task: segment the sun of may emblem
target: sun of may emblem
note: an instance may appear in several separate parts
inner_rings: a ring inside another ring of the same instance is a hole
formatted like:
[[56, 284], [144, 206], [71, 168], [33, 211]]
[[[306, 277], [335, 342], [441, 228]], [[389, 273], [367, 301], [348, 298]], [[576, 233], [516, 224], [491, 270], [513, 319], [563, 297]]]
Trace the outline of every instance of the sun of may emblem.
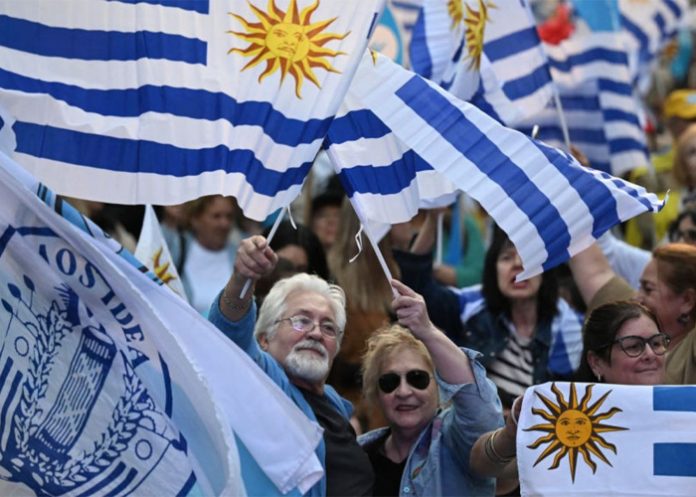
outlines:
[[259, 83], [266, 77], [279, 71], [281, 85], [288, 73], [295, 79], [295, 93], [300, 99], [302, 86], [305, 78], [322, 88], [313, 69], [320, 68], [329, 72], [340, 73], [327, 59], [346, 53], [324, 47], [331, 41], [345, 39], [351, 32], [341, 34], [324, 31], [337, 17], [312, 23], [311, 16], [319, 6], [319, 0], [315, 0], [313, 4], [299, 11], [296, 0], [291, 0], [285, 12], [276, 6], [275, 0], [269, 0], [266, 11], [261, 10], [250, 2], [248, 3], [260, 22], [251, 22], [234, 13], [229, 13], [243, 25], [245, 32], [231, 31], [227, 32], [250, 43], [246, 48], [231, 48], [228, 53], [239, 53], [247, 57], [253, 57], [242, 70], [250, 69], [263, 62], [267, 65], [258, 78]]
[[538, 431], [546, 433], [527, 447], [534, 450], [543, 444], [548, 444], [534, 463], [534, 467], [550, 455], [556, 453], [549, 470], [558, 468], [562, 459], [567, 456], [572, 481], [574, 482], [579, 453], [584, 461], [595, 473], [597, 466], [592, 459], [593, 455], [611, 467], [611, 464], [602, 452], [602, 448], [610, 450], [616, 455], [616, 447], [604, 439], [600, 434], [608, 432], [627, 430], [626, 428], [603, 424], [601, 422], [623, 411], [615, 406], [604, 413], [597, 413], [611, 391], [607, 392], [590, 406], [591, 396], [593, 385], [588, 385], [582, 399], [578, 405], [575, 383], [570, 383], [570, 397], [567, 402], [561, 392], [554, 383], [551, 389], [556, 396], [556, 403], [538, 392], [534, 392], [548, 409], [533, 408], [531, 413], [543, 417], [547, 422], [529, 427], [524, 431]]
[[489, 8], [497, 8], [493, 3], [478, 0], [478, 11], [473, 9], [467, 3], [466, 10], [466, 17], [464, 21], [466, 28], [465, 34], [468, 56], [470, 60], [468, 68], [478, 70], [480, 67], [480, 61], [483, 50], [484, 42], [484, 37], [486, 24], [489, 20]]

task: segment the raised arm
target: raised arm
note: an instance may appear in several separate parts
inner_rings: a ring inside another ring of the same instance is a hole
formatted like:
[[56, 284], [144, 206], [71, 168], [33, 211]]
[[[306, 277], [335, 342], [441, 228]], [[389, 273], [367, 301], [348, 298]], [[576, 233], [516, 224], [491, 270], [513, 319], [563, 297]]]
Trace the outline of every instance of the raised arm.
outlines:
[[[267, 240], [262, 236], [257, 235], [243, 240], [240, 244], [236, 255], [233, 273], [227, 283], [220, 299], [220, 310], [225, 317], [232, 321], [238, 321], [244, 317], [248, 311], [254, 294], [254, 286], [260, 278], [272, 272], [279, 258], [268, 244]], [[251, 286], [246, 292], [244, 297], [240, 298], [241, 292], [248, 280], [252, 280]]]
[[569, 266], [573, 275], [576, 284], [585, 303], [589, 305], [599, 290], [605, 286], [616, 275], [611, 268], [607, 259], [600, 248], [597, 244], [592, 244], [590, 247], [572, 257], [569, 261]]
[[446, 382], [452, 384], [463, 384], [475, 382], [474, 376], [470, 362], [466, 354], [460, 349], [441, 331], [434, 326], [429, 317], [423, 297], [398, 280], [392, 280], [392, 285], [398, 294], [392, 304], [398, 320], [399, 324], [410, 329], [414, 336], [423, 342], [432, 356], [435, 367], [442, 379]]

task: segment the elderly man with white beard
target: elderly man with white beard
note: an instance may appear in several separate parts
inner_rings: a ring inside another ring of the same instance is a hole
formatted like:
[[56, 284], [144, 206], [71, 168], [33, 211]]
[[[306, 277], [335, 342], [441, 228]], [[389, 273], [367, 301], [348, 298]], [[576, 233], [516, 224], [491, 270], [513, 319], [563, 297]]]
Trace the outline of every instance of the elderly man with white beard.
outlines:
[[[369, 458], [356, 441], [355, 433], [349, 421], [353, 406], [325, 382], [334, 359], [340, 347], [346, 319], [345, 296], [342, 289], [316, 276], [302, 273], [277, 282], [266, 297], [260, 309], [255, 327], [256, 311], [252, 288], [240, 299], [241, 290], [249, 278], [254, 283], [274, 269], [278, 258], [262, 236], [254, 236], [242, 241], [237, 252], [233, 273], [225, 287], [211, 307], [209, 320], [249, 355], [310, 419], [319, 423], [324, 430], [323, 442], [318, 447], [316, 452], [325, 469], [325, 476], [305, 495], [318, 496], [349, 496], [372, 495], [374, 475]], [[258, 495], [259, 488], [250, 488], [246, 481], [249, 495]]]

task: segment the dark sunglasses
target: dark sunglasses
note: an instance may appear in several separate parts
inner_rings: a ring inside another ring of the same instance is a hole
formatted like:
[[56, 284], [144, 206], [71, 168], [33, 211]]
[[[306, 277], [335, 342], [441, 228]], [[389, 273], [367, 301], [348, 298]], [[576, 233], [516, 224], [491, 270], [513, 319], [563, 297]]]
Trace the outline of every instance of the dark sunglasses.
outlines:
[[[409, 371], [404, 375], [408, 384], [413, 387], [419, 390], [425, 390], [430, 383], [431, 377], [427, 371], [415, 369]], [[386, 394], [391, 393], [398, 388], [401, 383], [401, 375], [392, 372], [381, 375], [378, 380], [378, 384], [381, 391]]]

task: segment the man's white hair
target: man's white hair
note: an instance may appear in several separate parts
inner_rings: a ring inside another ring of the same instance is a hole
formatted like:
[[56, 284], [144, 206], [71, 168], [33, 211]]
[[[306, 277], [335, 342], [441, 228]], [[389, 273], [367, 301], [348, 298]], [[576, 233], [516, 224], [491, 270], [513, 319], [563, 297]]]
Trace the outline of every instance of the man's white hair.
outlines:
[[299, 292], [310, 292], [320, 294], [326, 298], [333, 311], [334, 320], [340, 331], [337, 337], [337, 345], [340, 346], [346, 321], [346, 312], [345, 308], [346, 302], [344, 291], [338, 285], [330, 284], [318, 276], [304, 273], [300, 273], [279, 281], [275, 284], [265, 298], [260, 309], [253, 336], [258, 340], [261, 336], [265, 335], [266, 339], [270, 339], [275, 335], [278, 325], [277, 321], [282, 318], [286, 310], [286, 301], [290, 295]]

